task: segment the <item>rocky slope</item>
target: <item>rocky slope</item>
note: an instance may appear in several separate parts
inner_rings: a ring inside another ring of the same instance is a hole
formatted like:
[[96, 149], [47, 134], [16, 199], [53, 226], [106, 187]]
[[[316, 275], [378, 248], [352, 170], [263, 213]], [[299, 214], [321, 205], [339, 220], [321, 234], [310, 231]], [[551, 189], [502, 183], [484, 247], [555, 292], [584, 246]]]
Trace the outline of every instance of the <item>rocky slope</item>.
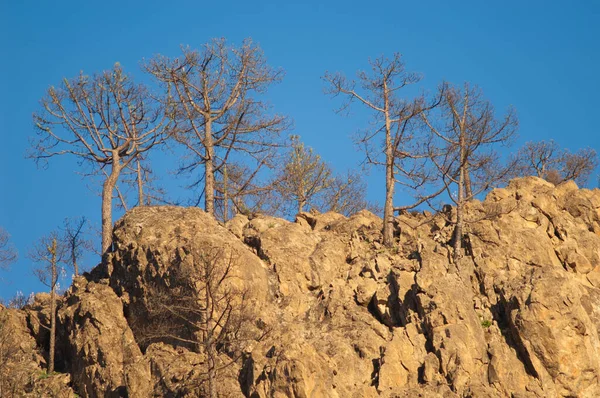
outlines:
[[244, 339], [238, 334], [218, 350], [218, 395], [231, 397], [600, 397], [600, 191], [579, 189], [571, 182], [556, 187], [535, 177], [513, 180], [507, 188], [493, 190], [484, 201], [469, 203], [465, 254], [456, 264], [452, 260], [450, 214], [403, 214], [397, 218], [397, 244], [392, 249], [381, 246], [381, 219], [366, 211], [347, 218], [337, 214], [299, 214], [295, 222], [259, 215], [249, 218], [240, 215], [223, 226], [200, 210], [171, 207], [143, 207], [132, 210], [114, 226], [114, 250], [91, 274], [78, 278], [59, 303], [57, 369], [62, 373], [41, 377], [48, 336], [39, 325], [47, 318], [47, 297], [39, 296], [34, 304], [20, 311], [0, 309], [13, 336], [18, 342], [18, 353], [0, 367], [0, 377], [13, 377], [19, 396], [146, 397], [154, 396], [195, 397], [206, 393], [207, 353], [193, 345], [177, 343], [195, 336], [173, 316], [175, 339], [154, 333], [165, 329], [164, 320], [152, 316], [158, 294], [184, 291], [195, 297], [203, 290], [197, 275], [182, 271], [197, 264], [189, 261], [196, 248], [219, 248], [223, 258], [232, 259], [227, 292], [243, 292], [243, 300], [231, 301], [231, 308], [243, 308], [235, 319], [243, 319]]

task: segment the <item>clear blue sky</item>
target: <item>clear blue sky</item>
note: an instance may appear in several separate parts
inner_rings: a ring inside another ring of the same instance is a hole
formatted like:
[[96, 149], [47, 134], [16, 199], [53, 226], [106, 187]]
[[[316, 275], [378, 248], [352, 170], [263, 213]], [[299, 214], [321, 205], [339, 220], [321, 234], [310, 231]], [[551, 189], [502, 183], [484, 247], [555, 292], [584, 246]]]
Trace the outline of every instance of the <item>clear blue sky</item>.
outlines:
[[[359, 112], [347, 119], [334, 113], [335, 102], [323, 95], [321, 77], [326, 70], [341, 70], [350, 75], [367, 66], [368, 57], [403, 52], [408, 69], [424, 73], [423, 87], [432, 89], [443, 79], [459, 84], [466, 81], [480, 85], [499, 111], [514, 104], [520, 117], [519, 145], [526, 141], [552, 138], [571, 150], [589, 146], [600, 150], [600, 138], [596, 119], [600, 105], [600, 2], [596, 1], [428, 1], [304, 1], [300, 3], [280, 1], [179, 2], [110, 0], [98, 2], [64, 0], [58, 1], [0, 0], [0, 225], [10, 232], [21, 256], [10, 272], [0, 272], [0, 297], [9, 298], [18, 290], [27, 293], [44, 289], [32, 275], [26, 253], [30, 244], [62, 223], [63, 218], [84, 215], [98, 224], [100, 211], [98, 195], [78, 174], [75, 158], [52, 159], [47, 170], [38, 170], [31, 160], [23, 158], [33, 131], [31, 116], [48, 85], [57, 85], [62, 77], [73, 77], [82, 70], [89, 74], [109, 68], [117, 61], [136, 77], [145, 79], [139, 68], [140, 61], [155, 54], [177, 55], [181, 44], [197, 47], [214, 37], [225, 37], [234, 44], [249, 36], [262, 47], [270, 64], [287, 70], [285, 80], [268, 95], [274, 109], [293, 118], [296, 132], [337, 169], [356, 168], [362, 159], [349, 138], [359, 128], [367, 126], [367, 121]], [[384, 197], [380, 173], [374, 172], [369, 175], [369, 199], [377, 201]]]

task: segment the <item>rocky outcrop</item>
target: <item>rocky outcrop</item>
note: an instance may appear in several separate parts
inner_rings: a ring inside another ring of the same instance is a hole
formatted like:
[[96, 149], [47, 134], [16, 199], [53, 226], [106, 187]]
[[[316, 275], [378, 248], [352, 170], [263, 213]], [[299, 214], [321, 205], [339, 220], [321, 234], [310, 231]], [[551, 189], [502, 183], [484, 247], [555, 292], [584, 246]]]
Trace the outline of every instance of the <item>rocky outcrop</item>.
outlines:
[[[206, 356], [180, 347], [176, 348], [162, 343], [153, 343], [146, 349], [146, 357], [149, 361], [152, 372], [152, 393], [156, 396], [175, 396], [192, 398], [207, 395], [207, 387], [205, 370]], [[236, 363], [232, 363], [218, 372], [218, 381], [216, 392], [219, 397], [243, 397], [238, 379], [240, 371], [239, 367]], [[230, 363], [230, 358], [222, 358], [221, 363]]]
[[152, 391], [149, 365], [143, 357], [130, 328], [123, 314], [123, 305], [120, 299], [107, 284], [90, 282], [78, 277], [74, 282], [58, 312], [58, 330], [62, 332], [58, 338], [61, 343], [61, 356], [66, 370], [73, 375], [73, 386], [80, 395], [88, 397], [148, 397]]
[[46, 374], [46, 363], [28, 326], [26, 312], [13, 309], [7, 309], [0, 305], [0, 397], [10, 398], [17, 397], [46, 397], [69, 398], [73, 397], [74, 393], [70, 386], [70, 375], [64, 373]]
[[[286, 397], [600, 397], [600, 191], [579, 189], [571, 182], [555, 186], [535, 177], [513, 180], [507, 187], [490, 192], [484, 201], [471, 201], [466, 208], [465, 253], [453, 261], [451, 214], [407, 213], [398, 216], [395, 247], [381, 245], [381, 219], [366, 210], [348, 218], [338, 214], [300, 213], [294, 222], [262, 215], [237, 216], [223, 226], [201, 210], [172, 207], [140, 207], [129, 212], [115, 225], [113, 250], [89, 276], [77, 279], [59, 304], [59, 370], [64, 371], [63, 388], [70, 384], [79, 396], [206, 396], [210, 363], [215, 363], [219, 396]], [[211, 328], [222, 335], [213, 357], [202, 342], [208, 336], [202, 320], [207, 289], [201, 275], [188, 272], [198, 265], [193, 254], [199, 249], [219, 253], [221, 263], [229, 264], [224, 291], [240, 296], [224, 307], [215, 300], [217, 314], [236, 314], [229, 319], [240, 327], [233, 332], [216, 321]], [[42, 297], [26, 313], [2, 308], [0, 314], [9, 314], [24, 340], [32, 370], [43, 367], [45, 332], [31, 321], [47, 317]], [[199, 309], [183, 321], [178, 308], [190, 305], [188, 301], [172, 301], [171, 315], [153, 316], [158, 296], [182, 294], [196, 298]], [[40, 380], [29, 380], [28, 392], [42, 385]], [[178, 327], [164, 329], [165, 318]]]

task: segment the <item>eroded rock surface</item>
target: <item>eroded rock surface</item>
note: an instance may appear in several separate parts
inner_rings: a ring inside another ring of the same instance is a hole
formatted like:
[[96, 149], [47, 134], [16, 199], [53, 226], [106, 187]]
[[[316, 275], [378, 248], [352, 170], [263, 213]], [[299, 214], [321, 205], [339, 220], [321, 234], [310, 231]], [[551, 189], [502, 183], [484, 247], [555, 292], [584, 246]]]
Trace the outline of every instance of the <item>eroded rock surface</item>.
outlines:
[[74, 393], [70, 386], [70, 374], [58, 373], [50, 375], [46, 373], [46, 362], [28, 325], [26, 312], [13, 309], [7, 309], [0, 305], [0, 397], [6, 398], [27, 397], [46, 397], [69, 398], [73, 397]]
[[[237, 216], [223, 226], [201, 210], [172, 207], [145, 207], [133, 209], [115, 225], [113, 252], [86, 278], [78, 278], [59, 305], [59, 358], [75, 392], [81, 396], [201, 396], [206, 393], [206, 371], [209, 360], [201, 346], [162, 339], [148, 340], [143, 331], [154, 326], [147, 316], [157, 282], [167, 287], [195, 247], [218, 248], [235, 260], [231, 273], [236, 281], [231, 286], [246, 292], [251, 331], [240, 344], [223, 346], [217, 358], [220, 396], [284, 397], [600, 397], [600, 191], [581, 189], [571, 182], [556, 186], [536, 178], [523, 178], [490, 192], [485, 200], [468, 203], [464, 242], [465, 254], [454, 264], [451, 240], [453, 228], [446, 220], [447, 214], [414, 213], [397, 216], [396, 246], [388, 249], [381, 244], [381, 219], [365, 210], [349, 218], [336, 214], [300, 213], [294, 222], [262, 215]], [[45, 332], [31, 323], [32, 317], [46, 318], [42, 299], [28, 313], [0, 309], [0, 314], [8, 313], [22, 336], [32, 369], [43, 367]], [[200, 295], [202, 287], [192, 283], [191, 292]], [[42, 385], [34, 379], [29, 389]]]

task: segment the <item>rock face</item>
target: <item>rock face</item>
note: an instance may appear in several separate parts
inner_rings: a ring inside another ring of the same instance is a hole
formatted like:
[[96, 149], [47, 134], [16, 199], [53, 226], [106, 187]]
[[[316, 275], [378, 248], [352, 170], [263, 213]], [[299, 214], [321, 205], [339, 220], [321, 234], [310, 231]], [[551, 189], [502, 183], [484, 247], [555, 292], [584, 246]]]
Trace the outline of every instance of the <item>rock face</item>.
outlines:
[[[167, 396], [193, 397], [208, 395], [210, 363], [215, 363], [218, 397], [600, 397], [600, 190], [578, 189], [573, 182], [555, 186], [535, 177], [514, 180], [505, 188], [491, 191], [485, 200], [468, 203], [463, 256], [454, 264], [451, 241], [453, 229], [444, 216], [418, 213], [399, 215], [396, 246], [388, 249], [381, 244], [381, 219], [365, 210], [347, 219], [339, 214], [299, 214], [295, 222], [261, 215], [236, 217], [223, 226], [201, 210], [170, 207], [140, 207], [131, 211], [115, 225], [113, 250], [91, 274], [77, 279], [61, 301], [58, 313], [58, 369], [65, 373], [54, 375], [56, 391], [67, 395], [71, 390], [83, 397], [125, 396], [136, 397]], [[227, 325], [214, 322], [211, 327], [219, 343], [214, 353], [195, 341], [205, 341], [207, 327], [190, 328], [184, 325], [202, 325], [208, 291], [201, 274], [185, 273], [196, 248], [219, 249], [222, 258], [230, 259], [224, 293], [236, 292], [238, 299], [213, 301], [216, 314], [234, 314]], [[19, 352], [9, 363], [28, 363], [21, 368], [39, 372], [44, 365], [45, 334], [31, 319], [46, 319], [42, 299], [27, 311], [0, 309], [21, 341]], [[198, 309], [182, 322], [180, 309], [190, 300], [171, 301], [171, 317], [153, 317], [158, 295], [184, 293], [197, 300]], [[48, 386], [48, 381], [29, 377], [21, 387], [30, 394]], [[179, 327], [164, 330], [165, 318]]]
[[70, 374], [54, 374], [50, 375], [45, 372], [46, 362], [37, 347], [36, 341], [31, 333], [31, 329], [28, 325], [27, 314], [23, 311], [3, 308], [0, 304], [0, 397], [6, 398], [19, 397], [48, 397], [69, 398], [73, 397], [74, 393], [70, 386]]
[[61, 356], [65, 363], [65, 369], [73, 375], [73, 385], [80, 395], [91, 397], [120, 397], [128, 393], [128, 397], [145, 397], [150, 395], [150, 369], [135, 341], [133, 334], [123, 314], [123, 305], [120, 299], [108, 285], [86, 281], [79, 277], [66, 295], [64, 304], [58, 313], [59, 328], [64, 334], [59, 337], [62, 344]]

